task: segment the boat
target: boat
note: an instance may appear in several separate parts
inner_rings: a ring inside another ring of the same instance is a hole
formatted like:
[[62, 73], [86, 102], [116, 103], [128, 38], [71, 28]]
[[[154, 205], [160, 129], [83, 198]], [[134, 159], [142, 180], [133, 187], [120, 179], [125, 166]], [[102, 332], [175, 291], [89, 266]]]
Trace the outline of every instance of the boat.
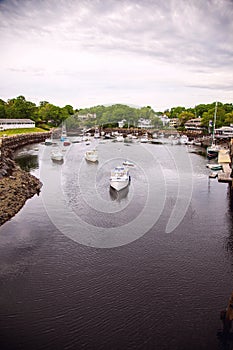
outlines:
[[65, 123], [63, 121], [62, 126], [61, 136], [60, 140], [63, 141], [67, 140], [67, 136], [66, 127]]
[[124, 138], [123, 135], [119, 135], [116, 137], [116, 141], [119, 142], [124, 142]]
[[179, 142], [180, 144], [184, 144], [187, 145], [189, 140], [188, 136], [186, 135], [182, 135], [181, 137], [180, 135]]
[[88, 161], [93, 162], [97, 162], [98, 160], [98, 151], [95, 149], [91, 150], [90, 150], [85, 153], [85, 159]]
[[51, 160], [55, 161], [56, 162], [62, 162], [63, 160], [63, 155], [61, 151], [59, 150], [53, 150], [51, 153]]
[[110, 182], [110, 186], [116, 190], [117, 191], [119, 191], [125, 188], [129, 185], [130, 179], [128, 168], [127, 168], [123, 166], [116, 166], [111, 172]]
[[215, 171], [222, 170], [222, 165], [220, 164], [207, 164], [206, 167], [208, 167], [210, 170]]
[[94, 134], [94, 138], [100, 138], [100, 133], [98, 128], [96, 126]]
[[63, 146], [69, 146], [71, 143], [68, 139], [63, 141]]
[[53, 140], [52, 137], [50, 138], [46, 138], [45, 141], [45, 145], [52, 145], [53, 144]]
[[125, 162], [124, 160], [122, 164], [126, 166], [133, 166], [135, 165], [131, 162], [127, 160], [125, 160]]
[[145, 135], [140, 138], [140, 142], [142, 143], [146, 143], [149, 142], [148, 135], [148, 133], [145, 134]]
[[215, 126], [216, 122], [217, 108], [217, 101], [215, 105], [214, 118], [213, 128], [212, 137], [212, 142], [211, 146], [207, 147], [207, 158], [209, 159], [213, 159], [217, 157], [220, 148], [219, 146], [215, 144]]

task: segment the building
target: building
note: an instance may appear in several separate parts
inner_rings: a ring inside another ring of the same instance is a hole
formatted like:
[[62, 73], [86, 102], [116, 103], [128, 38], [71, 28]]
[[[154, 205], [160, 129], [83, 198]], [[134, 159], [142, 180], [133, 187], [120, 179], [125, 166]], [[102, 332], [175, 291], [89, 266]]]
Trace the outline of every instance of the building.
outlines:
[[175, 128], [179, 126], [180, 122], [178, 118], [171, 118], [169, 121], [169, 127], [171, 128]]
[[159, 116], [157, 117], [162, 121], [163, 125], [164, 126], [168, 125], [170, 122], [170, 120], [167, 115], [163, 114], [165, 115]]
[[151, 124], [151, 120], [149, 119], [140, 118], [138, 121], [138, 127], [141, 128], [145, 129], [149, 128], [153, 128], [153, 125]]
[[88, 113], [84, 115], [78, 114], [78, 119], [81, 120], [96, 119], [96, 114], [95, 113], [91, 114], [93, 113]]
[[124, 120], [118, 121], [118, 126], [119, 128], [123, 128], [124, 124], [128, 121], [126, 119], [122, 119]]
[[215, 137], [218, 138], [233, 138], [233, 127], [229, 126], [223, 126], [223, 127], [215, 129]]
[[201, 131], [202, 131], [206, 128], [201, 125], [201, 118], [193, 118], [195, 119], [191, 119], [187, 121], [184, 125], [186, 130]]
[[35, 122], [29, 119], [0, 119], [0, 130], [14, 129], [23, 128], [34, 128], [35, 126]]

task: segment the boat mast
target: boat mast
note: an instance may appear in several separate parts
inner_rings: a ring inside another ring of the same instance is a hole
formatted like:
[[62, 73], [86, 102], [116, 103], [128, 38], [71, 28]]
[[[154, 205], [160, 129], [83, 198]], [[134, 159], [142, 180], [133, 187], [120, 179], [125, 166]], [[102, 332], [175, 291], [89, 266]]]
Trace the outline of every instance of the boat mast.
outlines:
[[216, 100], [214, 115], [213, 131], [212, 136], [212, 145], [214, 143], [215, 137], [215, 128], [216, 120], [217, 110], [217, 106], [218, 102]]

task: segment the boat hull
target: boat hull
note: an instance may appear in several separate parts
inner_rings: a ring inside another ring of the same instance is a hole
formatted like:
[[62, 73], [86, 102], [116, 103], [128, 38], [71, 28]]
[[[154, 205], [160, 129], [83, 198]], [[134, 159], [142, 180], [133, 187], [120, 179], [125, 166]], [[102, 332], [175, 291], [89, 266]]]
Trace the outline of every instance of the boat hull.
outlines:
[[129, 184], [129, 180], [125, 180], [127, 181], [112, 181], [110, 182], [110, 186], [117, 191], [120, 191], [127, 187]]

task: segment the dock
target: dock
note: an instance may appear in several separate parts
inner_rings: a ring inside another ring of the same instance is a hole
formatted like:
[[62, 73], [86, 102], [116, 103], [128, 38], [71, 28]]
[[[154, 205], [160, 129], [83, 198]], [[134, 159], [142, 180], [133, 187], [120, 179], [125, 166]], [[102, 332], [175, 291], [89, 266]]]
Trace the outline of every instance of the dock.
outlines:
[[225, 149], [220, 149], [218, 155], [218, 164], [222, 165], [223, 172], [219, 174], [218, 175], [218, 180], [219, 182], [232, 183], [232, 179], [233, 180], [231, 176], [232, 171], [231, 166], [231, 156], [230, 151]]

